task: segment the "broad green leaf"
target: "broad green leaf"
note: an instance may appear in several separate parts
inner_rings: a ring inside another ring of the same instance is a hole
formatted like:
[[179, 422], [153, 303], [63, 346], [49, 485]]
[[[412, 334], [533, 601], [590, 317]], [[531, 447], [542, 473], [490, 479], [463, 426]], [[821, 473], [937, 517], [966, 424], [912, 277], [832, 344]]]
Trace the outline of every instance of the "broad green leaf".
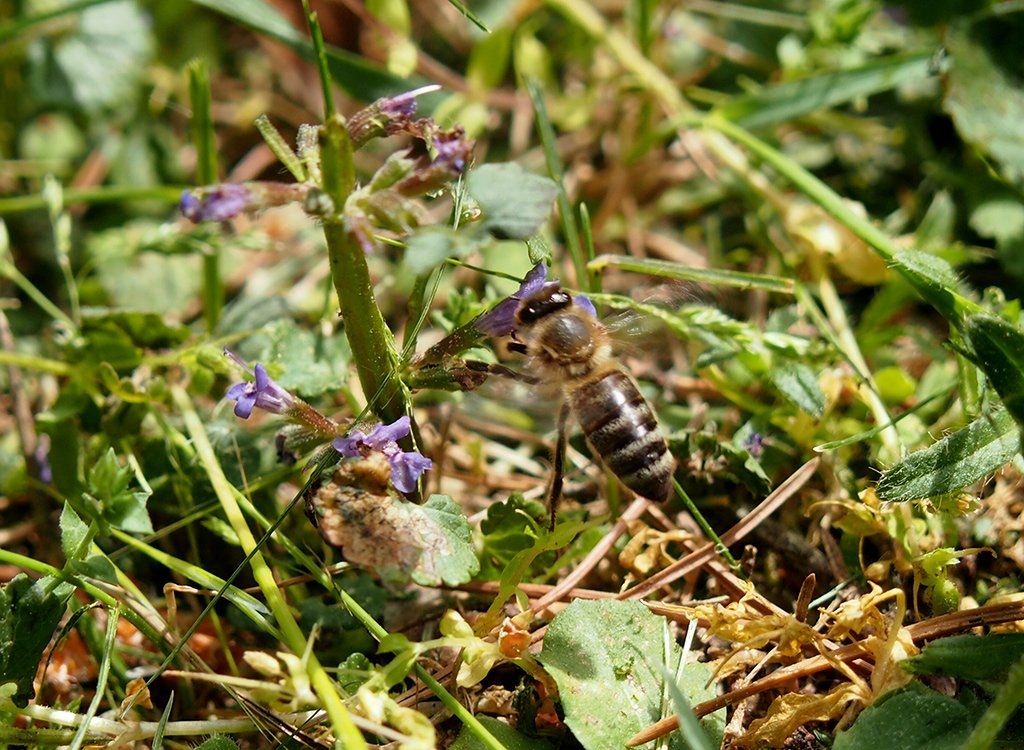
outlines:
[[838, 733], [832, 750], [919, 750], [923, 748], [930, 750], [959, 750], [980, 715], [981, 704], [968, 705], [913, 682], [908, 688], [888, 694], [864, 711], [851, 729]]
[[966, 427], [944, 438], [934, 445], [912, 454], [883, 473], [875, 490], [883, 500], [902, 501], [932, 497], [955, 492], [979, 480], [1007, 463], [1021, 450], [1020, 428], [1008, 412], [1002, 409], [980, 417]]
[[483, 213], [482, 227], [500, 239], [526, 239], [536, 234], [550, 216], [557, 191], [557, 184], [549, 178], [528, 172], [514, 162], [486, 164], [471, 171], [468, 177], [468, 192], [479, 205]]
[[[482, 725], [508, 750], [552, 750], [553, 746], [549, 741], [539, 738], [531, 738], [524, 735], [504, 723], [486, 715], [481, 714], [476, 716]], [[470, 727], [464, 725], [457, 739], [449, 746], [449, 750], [487, 750], [489, 746], [484, 743]]]
[[[620, 750], [629, 738], [664, 716], [662, 699], [664, 684], [661, 667], [667, 664], [673, 668], [680, 658], [680, 648], [673, 641], [669, 655], [663, 653], [663, 621], [637, 601], [589, 601], [577, 600], [554, 618], [545, 636], [543, 649], [538, 658], [558, 685], [566, 724], [586, 750]], [[691, 704], [714, 697], [714, 688], [704, 686], [710, 675], [706, 665], [694, 663], [686, 666], [682, 690]], [[669, 738], [669, 748], [684, 748], [685, 744], [677, 732]], [[701, 722], [707, 731], [710, 716]]]
[[[328, 67], [335, 83], [356, 98], [367, 101], [413, 89], [424, 83], [421, 79], [401, 78], [367, 62], [365, 57], [330, 46], [327, 50]], [[281, 42], [308, 60], [313, 60], [312, 43], [266, 0], [192, 0], [197, 4], [224, 15], [240, 24]]]
[[898, 87], [906, 83], [923, 80], [930, 76], [930, 61], [933, 51], [898, 55], [874, 61], [862, 67], [814, 74], [798, 80], [789, 80], [754, 93], [733, 98], [715, 112], [748, 129], [764, 128], [793, 120], [823, 109]]
[[433, 564], [433, 571], [413, 572], [413, 580], [422, 585], [437, 585], [437, 579], [449, 586], [460, 585], [469, 581], [479, 570], [479, 563], [474, 550], [471, 528], [461, 507], [448, 495], [433, 494], [422, 507], [424, 515], [432, 520], [444, 536], [444, 544], [437, 551]]
[[961, 136], [980, 150], [992, 156], [1008, 181], [1020, 188], [1024, 183], [1024, 90], [1020, 88], [1019, 47], [1015, 33], [991, 33], [1009, 28], [1020, 30], [1022, 14], [1018, 12], [978, 22], [963, 20], [953, 23], [945, 37], [945, 46], [951, 62], [943, 106], [952, 118]]
[[820, 418], [824, 415], [825, 403], [825, 398], [814, 373], [808, 366], [798, 362], [785, 362], [772, 368], [769, 372], [770, 379], [777, 390], [797, 407], [816, 418]]
[[290, 318], [273, 322], [267, 334], [269, 345], [261, 361], [266, 366], [274, 364], [279, 365], [279, 374], [274, 380], [284, 388], [302, 397], [309, 398], [329, 392], [336, 392], [346, 377], [346, 369], [351, 355], [346, 336], [323, 337], [307, 329], [299, 328]]
[[438, 226], [429, 226], [415, 231], [406, 241], [406, 251], [404, 257], [404, 263], [412, 273], [418, 276], [426, 273], [445, 262], [449, 257], [462, 258], [476, 251], [481, 243], [469, 236], [466, 231], [457, 232], [448, 227]]
[[698, 268], [675, 262], [636, 258], [625, 256], [602, 255], [587, 264], [590, 271], [599, 271], [609, 267], [660, 277], [689, 281], [716, 286], [727, 286], [745, 290], [759, 290], [784, 294], [793, 294], [794, 285], [792, 280], [783, 277], [706, 268]]
[[20, 573], [0, 590], [0, 682], [15, 682], [18, 688], [11, 699], [15, 705], [24, 708], [35, 694], [33, 683], [41, 658], [65, 610], [65, 604], [75, 589], [71, 584], [60, 582], [49, 576], [34, 581], [24, 574]]
[[981, 636], [971, 635], [959, 635], [942, 638], [929, 642], [920, 654], [902, 662], [902, 666], [911, 673], [922, 674], [943, 675], [978, 682], [1004, 679], [1015, 662], [1024, 655], [1024, 633], [992, 633]]
[[973, 359], [986, 375], [1007, 409], [1017, 421], [1019, 426], [1024, 426], [1024, 334], [1019, 327], [1000, 317], [986, 313], [970, 315], [964, 323], [964, 334], [973, 352]]

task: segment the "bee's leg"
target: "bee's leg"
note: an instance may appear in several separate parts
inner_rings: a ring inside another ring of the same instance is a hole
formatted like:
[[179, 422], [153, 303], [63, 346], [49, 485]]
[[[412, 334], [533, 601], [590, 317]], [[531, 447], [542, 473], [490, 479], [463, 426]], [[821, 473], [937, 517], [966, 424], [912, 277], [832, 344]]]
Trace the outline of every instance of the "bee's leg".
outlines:
[[465, 364], [467, 368], [475, 372], [480, 372], [492, 376], [508, 378], [514, 380], [532, 385], [538, 384], [540, 380], [530, 375], [500, 364], [483, 362], [475, 360], [465, 360]]
[[568, 402], [563, 402], [559, 411], [557, 436], [553, 460], [553, 473], [547, 499], [548, 506], [550, 511], [550, 530], [554, 529], [555, 525], [557, 506], [562, 491], [564, 475], [564, 463], [566, 451], [567, 435], [567, 430], [570, 413], [570, 408]]

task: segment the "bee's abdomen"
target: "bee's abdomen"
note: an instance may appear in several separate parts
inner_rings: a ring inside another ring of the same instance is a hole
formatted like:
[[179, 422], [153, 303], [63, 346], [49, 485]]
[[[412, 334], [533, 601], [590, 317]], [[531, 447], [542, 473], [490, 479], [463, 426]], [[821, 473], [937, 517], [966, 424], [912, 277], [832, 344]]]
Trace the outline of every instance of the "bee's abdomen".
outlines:
[[628, 374], [616, 369], [600, 371], [591, 379], [571, 391], [569, 395], [570, 405], [588, 441], [609, 469], [633, 492], [649, 500], [662, 501], [670, 496], [675, 463], [652, 410]]

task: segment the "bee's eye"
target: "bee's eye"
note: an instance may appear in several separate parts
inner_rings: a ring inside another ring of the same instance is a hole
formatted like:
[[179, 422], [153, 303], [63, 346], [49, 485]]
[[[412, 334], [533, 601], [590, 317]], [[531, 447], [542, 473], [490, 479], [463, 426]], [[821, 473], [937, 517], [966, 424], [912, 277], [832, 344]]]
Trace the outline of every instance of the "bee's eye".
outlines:
[[569, 293], [556, 287], [551, 287], [540, 292], [524, 301], [517, 313], [518, 320], [522, 324], [532, 323], [552, 313], [570, 306], [573, 301]]

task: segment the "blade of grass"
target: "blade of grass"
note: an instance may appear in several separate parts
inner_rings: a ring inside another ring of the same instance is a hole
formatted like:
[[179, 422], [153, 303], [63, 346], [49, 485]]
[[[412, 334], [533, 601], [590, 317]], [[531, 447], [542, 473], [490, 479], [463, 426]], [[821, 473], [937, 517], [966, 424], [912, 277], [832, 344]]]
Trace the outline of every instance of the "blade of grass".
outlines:
[[120, 607], [114, 607], [109, 610], [103, 654], [98, 671], [94, 695], [79, 727], [69, 746], [69, 750], [80, 750], [84, 741], [91, 721], [96, 714], [101, 703], [104, 699], [111, 665], [111, 656], [115, 651], [115, 647], [117, 632], [117, 624], [120, 613]]
[[114, 1], [112, 0], [82, 0], [78, 2], [69, 4], [36, 14], [23, 16], [0, 26], [0, 44], [17, 36], [31, 28], [50, 21], [59, 19], [73, 15], [91, 7]]
[[458, 0], [448, 0], [449, 4], [455, 8], [465, 17], [485, 33], [491, 33], [491, 29], [463, 3]]
[[[192, 111], [191, 123], [192, 137], [197, 157], [197, 170], [196, 179], [198, 185], [212, 185], [218, 181], [218, 170], [215, 137], [211, 111], [211, 97], [208, 71], [204, 62], [197, 59], [190, 62], [188, 66], [190, 99]], [[220, 277], [220, 254], [218, 245], [211, 245], [203, 254], [203, 313], [208, 333], [213, 331], [219, 319], [224, 302], [224, 292]]]
[[783, 277], [705, 268], [698, 268], [668, 261], [634, 258], [623, 256], [602, 255], [591, 261], [587, 266], [596, 273], [610, 267], [653, 276], [689, 281], [716, 286], [727, 286], [745, 290], [756, 290], [785, 294], [794, 294], [794, 284], [792, 280]]
[[585, 260], [579, 238], [579, 233], [575, 218], [564, 184], [564, 172], [557, 153], [555, 132], [547, 113], [543, 98], [543, 93], [539, 85], [534, 80], [528, 80], [526, 84], [535, 112], [538, 132], [543, 148], [549, 176], [556, 182], [558, 191], [556, 201], [558, 206], [563, 235], [575, 268], [577, 281], [582, 291], [586, 292], [590, 290], [590, 278], [587, 272]]
[[857, 68], [825, 72], [772, 86], [750, 94], [731, 98], [727, 104], [715, 109], [715, 113], [748, 129], [761, 129], [794, 120], [820, 110], [849, 102], [856, 99], [892, 89], [909, 82], [922, 80], [932, 75], [931, 68], [932, 51], [896, 55], [875, 61]]

